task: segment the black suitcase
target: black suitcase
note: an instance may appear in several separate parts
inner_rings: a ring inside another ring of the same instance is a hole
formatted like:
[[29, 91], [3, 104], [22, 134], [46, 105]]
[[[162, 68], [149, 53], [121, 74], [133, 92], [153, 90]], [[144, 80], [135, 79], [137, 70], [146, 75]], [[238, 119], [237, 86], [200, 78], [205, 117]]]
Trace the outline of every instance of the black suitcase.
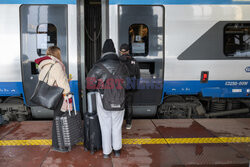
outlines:
[[100, 126], [98, 117], [97, 113], [96, 100], [96, 96], [95, 92], [89, 92], [87, 96], [88, 102], [88, 111], [85, 115], [84, 118], [84, 144], [85, 150], [90, 150], [91, 154], [92, 154], [96, 151], [100, 150], [102, 147], [102, 142]]
[[57, 137], [59, 148], [64, 149], [66, 148], [69, 152], [71, 150], [72, 146], [76, 145], [78, 142], [83, 141], [83, 130], [81, 117], [80, 113], [77, 113], [75, 109], [75, 103], [74, 96], [72, 95], [74, 107], [73, 111], [69, 111], [64, 113], [62, 116], [58, 116], [55, 118], [56, 128]]

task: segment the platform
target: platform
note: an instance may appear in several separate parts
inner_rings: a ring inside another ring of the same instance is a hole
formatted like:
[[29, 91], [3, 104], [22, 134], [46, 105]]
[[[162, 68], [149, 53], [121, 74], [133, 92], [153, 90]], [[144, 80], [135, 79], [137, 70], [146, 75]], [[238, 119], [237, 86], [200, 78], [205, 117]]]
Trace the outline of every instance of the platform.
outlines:
[[39, 121], [13, 122], [7, 125], [0, 127], [0, 167], [92, 167], [177, 167], [205, 167], [209, 166], [224, 167], [249, 167], [250, 153], [250, 118], [244, 119], [182, 119], [162, 120], [138, 119], [133, 121], [133, 125], [131, 130], [123, 129], [123, 146], [122, 153], [120, 158], [116, 158], [112, 155], [110, 159], [103, 159], [101, 150], [92, 155], [88, 152], [85, 152], [81, 144], [74, 147], [71, 152], [65, 153], [61, 153], [55, 152], [50, 149], [51, 141], [51, 133], [52, 121]]

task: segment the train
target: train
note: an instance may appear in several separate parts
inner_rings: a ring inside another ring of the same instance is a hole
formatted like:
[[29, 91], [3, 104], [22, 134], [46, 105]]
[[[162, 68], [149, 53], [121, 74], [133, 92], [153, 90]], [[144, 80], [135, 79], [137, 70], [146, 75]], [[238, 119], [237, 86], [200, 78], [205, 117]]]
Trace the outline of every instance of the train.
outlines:
[[[250, 0], [244, 0], [114, 0], [104, 1], [98, 0], [93, 3], [101, 5], [105, 12], [101, 16], [104, 21], [100, 24], [104, 38], [112, 38], [118, 51], [120, 44], [128, 43], [130, 47], [130, 54], [139, 62], [141, 78], [138, 82], [139, 88], [134, 94], [133, 117], [164, 118], [206, 118], [235, 116], [240, 117], [249, 117], [250, 99]], [[0, 49], [1, 53], [0, 60], [0, 106], [1, 114], [10, 119], [16, 119], [20, 121], [28, 119], [44, 119], [53, 117], [53, 111], [38, 106], [29, 100], [37, 83], [39, 72], [34, 60], [44, 55], [47, 48], [55, 45], [61, 48], [63, 62], [66, 67], [68, 76], [73, 79], [70, 82], [71, 91], [75, 94], [77, 112], [86, 113], [86, 90], [85, 86], [86, 66], [91, 67], [99, 56], [96, 56], [94, 61], [84, 61], [94, 56], [85, 53], [82, 48], [86, 47], [86, 39], [89, 34], [83, 33], [88, 26], [81, 22], [84, 14], [84, 1], [78, 0], [1, 0], [0, 5]]]

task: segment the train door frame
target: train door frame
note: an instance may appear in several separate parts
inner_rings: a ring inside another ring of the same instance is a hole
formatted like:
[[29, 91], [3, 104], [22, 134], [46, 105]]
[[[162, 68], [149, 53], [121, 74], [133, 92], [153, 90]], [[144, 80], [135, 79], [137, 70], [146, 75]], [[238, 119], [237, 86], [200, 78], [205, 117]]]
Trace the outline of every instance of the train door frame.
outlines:
[[[160, 12], [154, 15], [152, 10], [152, 15], [149, 15], [150, 19], [152, 19], [156, 17], [155, 19], [159, 19], [159, 23], [155, 22], [155, 20], [151, 22], [152, 21], [148, 20], [145, 22], [139, 21], [141, 22], [135, 22], [132, 24], [138, 23], [142, 24], [146, 24], [151, 30], [149, 28], [149, 38], [148, 36], [149, 43], [151, 42], [148, 47], [152, 49], [155, 47], [154, 53], [149, 53], [144, 56], [145, 57], [141, 56], [136, 57], [138, 61], [143, 63], [144, 60], [146, 63], [150, 63], [151, 60], [152, 62], [152, 56], [157, 55], [158, 55], [156, 58], [160, 55], [162, 55], [157, 59], [159, 59], [161, 66], [158, 70], [159, 70], [159, 74], [154, 73], [155, 76], [160, 75], [159, 79], [161, 80], [161, 86], [160, 90], [157, 94], [157, 98], [158, 100], [154, 102], [147, 100], [150, 103], [144, 102], [140, 102], [141, 104], [138, 103], [134, 109], [135, 113], [134, 116], [139, 116], [137, 117], [146, 116], [151, 117], [155, 115], [157, 110], [157, 108], [162, 102], [164, 96], [163, 93], [164, 80], [165, 58], [165, 42], [166, 38], [165, 29], [166, 25], [165, 24], [165, 7], [162, 5], [117, 5], [117, 9], [118, 17], [117, 15], [118, 24], [118, 28], [117, 32], [118, 36], [117, 46], [119, 47], [122, 43], [126, 42], [127, 43], [130, 41], [128, 40], [121, 39], [120, 34], [122, 25], [119, 23], [122, 23], [121, 19], [120, 10], [124, 10], [120, 8], [123, 7], [136, 7], [138, 12], [138, 7], [146, 8], [150, 9], [155, 10], [154, 8], [159, 7], [161, 8]], [[153, 36], [157, 39], [161, 38], [157, 35], [162, 35], [162, 42], [160, 43], [156, 43], [157, 46], [152, 46], [153, 37], [152, 36]], [[153, 67], [155, 71], [159, 67]], [[132, 18], [135, 20], [141, 20], [140, 18], [136, 19]], [[156, 60], [155, 58], [155, 62], [152, 64], [157, 64]], [[156, 47], [160, 48], [162, 49], [157, 50]], [[144, 113], [146, 109], [147, 113]], [[154, 27], [154, 26], [158, 26], [159, 27]], [[121, 12], [124, 13], [124, 11]], [[154, 33], [153, 35], [151, 34]]]
[[86, 89], [85, 82], [86, 72], [85, 68], [86, 64], [85, 57], [85, 27], [85, 13], [84, 6], [85, 8], [84, 0], [77, 0], [77, 34], [79, 34], [77, 40], [77, 47], [78, 55], [77, 59], [78, 59], [77, 63], [78, 71], [78, 78], [79, 96], [79, 102], [80, 110], [82, 115], [82, 119], [83, 119], [83, 115], [86, 113], [87, 109], [86, 104], [87, 106]]
[[[53, 118], [53, 111], [44, 108], [36, 105], [29, 101], [30, 96], [31, 96], [34, 89], [38, 80], [38, 72], [34, 72], [34, 68], [36, 71], [35, 63], [31, 63], [35, 60], [33, 59], [40, 58], [37, 52], [37, 33], [38, 35], [37, 29], [39, 25], [45, 24], [50, 25], [48, 24], [53, 24], [56, 28], [56, 33], [58, 33], [56, 37], [59, 42], [53, 44], [57, 46], [59, 43], [61, 48], [62, 54], [62, 58], [66, 68], [66, 72], [69, 73], [69, 57], [68, 55], [69, 51], [68, 44], [69, 46], [68, 39], [68, 6], [64, 4], [24, 4], [19, 7], [20, 19], [20, 24], [19, 22], [20, 28], [20, 58], [23, 87], [24, 94], [24, 98], [27, 106], [31, 107], [32, 117], [35, 118]], [[60, 20], [56, 19], [58, 15], [52, 15], [52, 17], [41, 18], [45, 16], [38, 13], [37, 18], [38, 20], [33, 21], [29, 22], [28, 14], [31, 8], [36, 8], [44, 7], [44, 11], [48, 15], [49, 12], [53, 13], [55, 9], [60, 11], [63, 16]], [[35, 40], [36, 41], [30, 48], [26, 49], [27, 54], [32, 54], [30, 55], [25, 55], [25, 45]], [[33, 32], [33, 34], [25, 44], [23, 34], [27, 33], [28, 35]], [[47, 34], [46, 37], [46, 43], [49, 44], [50, 38]], [[31, 48], [35, 49], [35, 51], [27, 51]], [[30, 84], [29, 80], [33, 81], [33, 84]], [[29, 33], [28, 31], [29, 28], [31, 32]], [[36, 36], [34, 39], [34, 33]], [[45, 46], [48, 47], [48, 45]]]

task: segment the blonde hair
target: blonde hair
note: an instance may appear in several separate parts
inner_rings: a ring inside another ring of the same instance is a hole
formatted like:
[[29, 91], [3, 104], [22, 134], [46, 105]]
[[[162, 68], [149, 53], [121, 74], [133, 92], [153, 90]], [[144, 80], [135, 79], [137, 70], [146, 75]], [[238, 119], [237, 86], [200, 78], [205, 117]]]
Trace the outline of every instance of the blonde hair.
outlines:
[[51, 46], [47, 49], [46, 54], [46, 56], [50, 56], [49, 55], [54, 57], [61, 61], [62, 61], [61, 56], [61, 52], [59, 47], [55, 46]]

